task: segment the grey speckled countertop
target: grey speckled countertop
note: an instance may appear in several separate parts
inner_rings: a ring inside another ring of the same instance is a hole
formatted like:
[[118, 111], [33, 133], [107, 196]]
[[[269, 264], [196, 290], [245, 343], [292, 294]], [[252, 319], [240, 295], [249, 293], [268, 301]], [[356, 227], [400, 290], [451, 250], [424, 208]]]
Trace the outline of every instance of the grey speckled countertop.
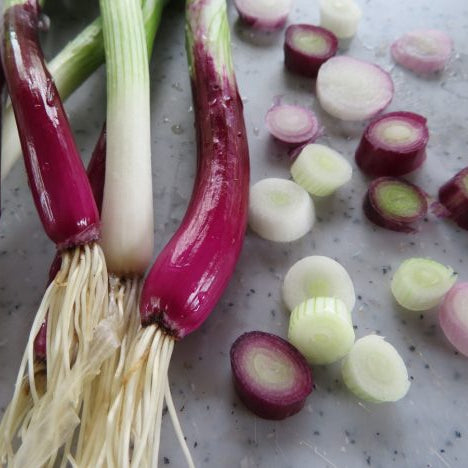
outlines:
[[[388, 288], [391, 276], [403, 258], [426, 255], [456, 268], [462, 280], [468, 280], [468, 235], [451, 223], [429, 217], [417, 235], [393, 233], [374, 227], [364, 217], [360, 207], [368, 180], [356, 169], [351, 182], [330, 198], [316, 203], [318, 220], [312, 232], [299, 241], [288, 244], [275, 244], [262, 240], [249, 231], [236, 273], [214, 313], [199, 331], [177, 344], [169, 374], [176, 405], [197, 467], [281, 468], [298, 467], [468, 467], [468, 360], [455, 353], [440, 331], [435, 310], [423, 315], [405, 312], [394, 303]], [[338, 365], [313, 368], [316, 386], [303, 411], [283, 422], [263, 421], [246, 410], [235, 395], [231, 384], [228, 354], [231, 343], [241, 333], [255, 328], [286, 336], [288, 314], [281, 301], [280, 288], [284, 274], [295, 261], [310, 254], [329, 255], [343, 264], [352, 276], [358, 297], [353, 316], [357, 337], [378, 331], [399, 349], [408, 367], [412, 383], [408, 396], [396, 404], [375, 405], [359, 401], [344, 388]], [[388, 110], [411, 110], [427, 116], [430, 133], [427, 163], [409, 178], [433, 195], [444, 181], [468, 163], [468, 3], [464, 0], [405, 1], [359, 0], [364, 14], [358, 33], [346, 54], [376, 62], [391, 73], [397, 92]], [[174, 2], [166, 13], [151, 62], [156, 236], [156, 251], [160, 250], [180, 222], [191, 192], [195, 162], [193, 116], [184, 48], [182, 2]], [[238, 24], [235, 9], [230, 5], [233, 49], [238, 80], [244, 101], [251, 153], [252, 181], [271, 176], [289, 177], [289, 162], [284, 149], [269, 137], [262, 122], [275, 95], [309, 106], [317, 113], [327, 133], [319, 140], [345, 154], [354, 166], [353, 154], [364, 125], [346, 125], [322, 113], [315, 99], [313, 81], [290, 75], [283, 69], [282, 34], [258, 35]], [[32, 319], [44, 287], [54, 248], [42, 232], [29, 195], [22, 166], [18, 164], [3, 184], [3, 210], [0, 226], [0, 403], [3, 409], [8, 400]], [[392, 63], [388, 46], [399, 34], [420, 27], [440, 28], [452, 34], [456, 50], [445, 72], [430, 78], [420, 78]], [[103, 120], [105, 95], [104, 76], [102, 68], [65, 105], [84, 157], [88, 159]], [[88, 21], [85, 5], [95, 8], [94, 2], [87, 0], [60, 13], [58, 2], [51, 1], [52, 28], [43, 40], [49, 56]], [[168, 418], [164, 418], [160, 465], [185, 466]], [[297, 0], [289, 22], [318, 22], [318, 1]]]

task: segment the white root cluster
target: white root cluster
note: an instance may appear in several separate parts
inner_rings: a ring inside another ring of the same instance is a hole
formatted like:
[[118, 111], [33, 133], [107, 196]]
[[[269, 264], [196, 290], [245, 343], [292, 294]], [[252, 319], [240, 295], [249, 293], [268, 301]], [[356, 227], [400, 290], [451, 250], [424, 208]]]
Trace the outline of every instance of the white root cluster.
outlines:
[[[63, 254], [61, 268], [45, 292], [32, 327], [15, 386], [14, 394], [0, 425], [0, 462], [12, 466], [39, 466], [38, 449], [42, 454], [44, 463], [50, 459], [52, 463], [59, 448], [68, 441], [79, 421], [78, 416], [84, 384], [97, 374], [103, 361], [108, 358], [118, 345], [115, 327], [111, 321], [102, 321], [107, 314], [108, 284], [107, 270], [103, 254], [99, 246], [94, 244], [79, 247]], [[47, 332], [47, 366], [36, 362], [34, 352], [34, 341], [46, 317], [48, 321]], [[15, 451], [16, 446], [21, 447]]]

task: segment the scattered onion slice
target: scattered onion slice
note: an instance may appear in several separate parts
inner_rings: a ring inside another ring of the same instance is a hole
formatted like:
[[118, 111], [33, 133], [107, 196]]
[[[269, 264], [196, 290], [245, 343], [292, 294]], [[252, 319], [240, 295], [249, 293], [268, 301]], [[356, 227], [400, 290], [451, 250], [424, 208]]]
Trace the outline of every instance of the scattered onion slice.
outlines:
[[315, 78], [321, 65], [331, 57], [335, 55], [338, 47], [338, 39], [332, 32], [324, 28], [307, 24], [295, 24], [289, 26], [286, 31], [284, 47], [285, 64], [286, 68], [295, 73], [308, 77]]
[[292, 0], [234, 0], [234, 3], [241, 19], [244, 23], [255, 28], [263, 30], [273, 30], [278, 29], [284, 26], [286, 22], [292, 6]]
[[288, 335], [288, 339], [305, 357], [310, 364], [329, 364], [337, 361], [347, 354], [354, 343], [355, 335], [350, 312], [342, 300], [334, 297], [313, 297], [295, 307], [290, 316]]
[[304, 358], [293, 346], [283, 339], [275, 335], [258, 331], [254, 331], [242, 334], [233, 344], [230, 351], [231, 366], [235, 388], [240, 398], [247, 407], [257, 415], [263, 418], [277, 420], [283, 419], [296, 413], [303, 407], [307, 397], [312, 391], [313, 380], [311, 371]]
[[417, 231], [413, 225], [420, 220], [426, 215], [428, 207], [426, 197], [423, 191], [415, 185], [401, 179], [390, 177], [382, 177], [372, 181], [365, 197], [363, 207], [365, 213], [369, 220], [378, 225], [384, 228], [396, 231], [409, 233]]
[[356, 163], [365, 174], [372, 176], [398, 176], [406, 174], [420, 167], [426, 158], [426, 147], [429, 136], [426, 120], [423, 116], [410, 112], [392, 112], [377, 117], [369, 124], [365, 130], [355, 154]]
[[340, 56], [330, 58], [319, 69], [316, 86], [317, 96], [323, 109], [333, 116], [343, 120], [352, 121], [358, 121], [368, 119], [384, 109], [391, 102], [394, 92], [393, 82], [389, 74], [377, 65], [351, 57]]
[[428, 29], [430, 30], [415, 30], [404, 35], [395, 41], [391, 47], [391, 52], [395, 61], [406, 68], [421, 74], [427, 74], [442, 70], [446, 65], [449, 59], [452, 49], [452, 39], [443, 31]]
[[468, 230], [468, 166], [460, 171], [439, 189], [439, 201], [449, 212], [452, 219], [462, 228]]
[[432, 308], [439, 304], [444, 296], [452, 287], [456, 281], [457, 275], [451, 267], [447, 266], [428, 258], [409, 258], [400, 265], [392, 278], [391, 287], [392, 294], [397, 302], [403, 307], [409, 310], [416, 311], [424, 311]]
[[276, 138], [284, 143], [298, 145], [314, 141], [320, 135], [320, 127], [317, 118], [314, 113], [310, 110], [300, 106], [287, 104], [274, 104], [268, 111], [265, 118], [266, 125], [270, 133]]
[[291, 167], [291, 173], [295, 182], [299, 184], [311, 194], [319, 197], [328, 196], [350, 180], [352, 175], [352, 168], [350, 164], [341, 154], [326, 146], [318, 144], [308, 144], [302, 148]]
[[354, 36], [357, 30], [362, 13], [358, 5], [352, 0], [320, 0], [320, 25], [325, 28], [331, 31], [340, 39], [348, 39]]
[[265, 239], [277, 242], [291, 242], [299, 239], [309, 232], [315, 222], [315, 209], [311, 196], [300, 186], [291, 180], [276, 178], [266, 178], [254, 184], [251, 188], [249, 196], [249, 225], [252, 230]]
[[368, 335], [357, 340], [349, 353], [343, 361], [342, 368], [343, 379], [347, 387], [359, 398], [377, 403], [397, 401], [405, 396], [409, 389], [410, 385], [406, 366], [402, 358], [395, 348], [382, 337], [377, 335]]
[[446, 337], [457, 350], [462, 354], [468, 357], [468, 282], [463, 282], [455, 285], [446, 295], [439, 309], [439, 321]]

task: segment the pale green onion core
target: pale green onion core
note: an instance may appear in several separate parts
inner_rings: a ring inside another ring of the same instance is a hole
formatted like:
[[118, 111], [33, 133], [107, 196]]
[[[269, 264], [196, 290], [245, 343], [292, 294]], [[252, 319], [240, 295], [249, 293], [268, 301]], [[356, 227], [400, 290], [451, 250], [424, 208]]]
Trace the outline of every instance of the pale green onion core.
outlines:
[[293, 38], [293, 42], [296, 47], [301, 51], [308, 54], [316, 54], [318, 55], [323, 54], [328, 51], [328, 44], [326, 40], [321, 36], [310, 32], [311, 31], [295, 31]]
[[418, 129], [406, 122], [393, 119], [389, 121], [383, 121], [376, 125], [373, 132], [379, 139], [384, 141], [390, 145], [408, 145], [418, 141], [420, 135]]
[[376, 196], [378, 205], [381, 210], [391, 215], [405, 217], [411, 216], [416, 214], [421, 210], [422, 204], [418, 195], [414, 189], [403, 184], [391, 182], [382, 184], [377, 187]]

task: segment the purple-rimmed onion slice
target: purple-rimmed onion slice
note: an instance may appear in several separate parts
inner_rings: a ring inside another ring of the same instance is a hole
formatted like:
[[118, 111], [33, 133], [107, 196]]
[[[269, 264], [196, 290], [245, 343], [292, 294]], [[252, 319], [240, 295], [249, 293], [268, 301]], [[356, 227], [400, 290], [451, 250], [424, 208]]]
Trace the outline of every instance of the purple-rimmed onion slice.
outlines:
[[468, 357], [468, 282], [463, 282], [455, 285], [446, 295], [439, 309], [439, 321], [445, 335], [452, 345], [462, 354]]
[[356, 163], [363, 172], [371, 176], [398, 176], [406, 174], [420, 167], [426, 158], [426, 146], [429, 138], [429, 134], [425, 117], [411, 112], [393, 112], [379, 116], [369, 124], [365, 130], [355, 154]]
[[289, 144], [300, 145], [309, 142], [313, 142], [320, 135], [320, 126], [316, 116], [312, 111], [301, 106], [286, 104], [276, 104], [269, 109], [264, 120], [269, 131], [274, 137], [283, 142]]
[[262, 418], [278, 420], [283, 419], [296, 413], [303, 407], [307, 396], [311, 393], [313, 384], [311, 371], [305, 359], [296, 348], [283, 339], [275, 335], [259, 331], [254, 331], [242, 334], [231, 347], [230, 356], [234, 385], [240, 399], [254, 413]]
[[284, 47], [285, 65], [287, 69], [295, 73], [308, 77], [315, 78], [321, 65], [327, 60], [336, 54], [338, 46], [338, 39], [332, 32], [324, 28], [307, 24], [295, 24], [289, 26], [286, 31]]
[[437, 30], [429, 29], [427, 30], [417, 30], [406, 33], [395, 41], [391, 47], [391, 52], [395, 61], [406, 68], [420, 74], [427, 74], [442, 70], [446, 65], [450, 57], [453, 45], [452, 40], [445, 32]]
[[462, 228], [468, 230], [468, 166], [460, 171], [442, 186], [439, 190], [439, 200], [449, 212], [452, 219]]
[[278, 29], [284, 26], [292, 6], [292, 0], [233, 0], [240, 17], [244, 24], [263, 30], [273, 30]]
[[319, 101], [323, 109], [333, 116], [346, 121], [359, 121], [368, 119], [385, 109], [392, 99], [394, 92], [393, 82], [389, 74], [379, 66], [356, 58], [340, 56], [330, 58], [320, 67], [317, 77], [316, 90]]
[[364, 200], [363, 208], [366, 215], [372, 222], [384, 228], [396, 231], [412, 233], [416, 231], [414, 224], [421, 220], [426, 214], [428, 207], [426, 197], [423, 191], [413, 184], [403, 180], [391, 177], [381, 177], [371, 182]]

